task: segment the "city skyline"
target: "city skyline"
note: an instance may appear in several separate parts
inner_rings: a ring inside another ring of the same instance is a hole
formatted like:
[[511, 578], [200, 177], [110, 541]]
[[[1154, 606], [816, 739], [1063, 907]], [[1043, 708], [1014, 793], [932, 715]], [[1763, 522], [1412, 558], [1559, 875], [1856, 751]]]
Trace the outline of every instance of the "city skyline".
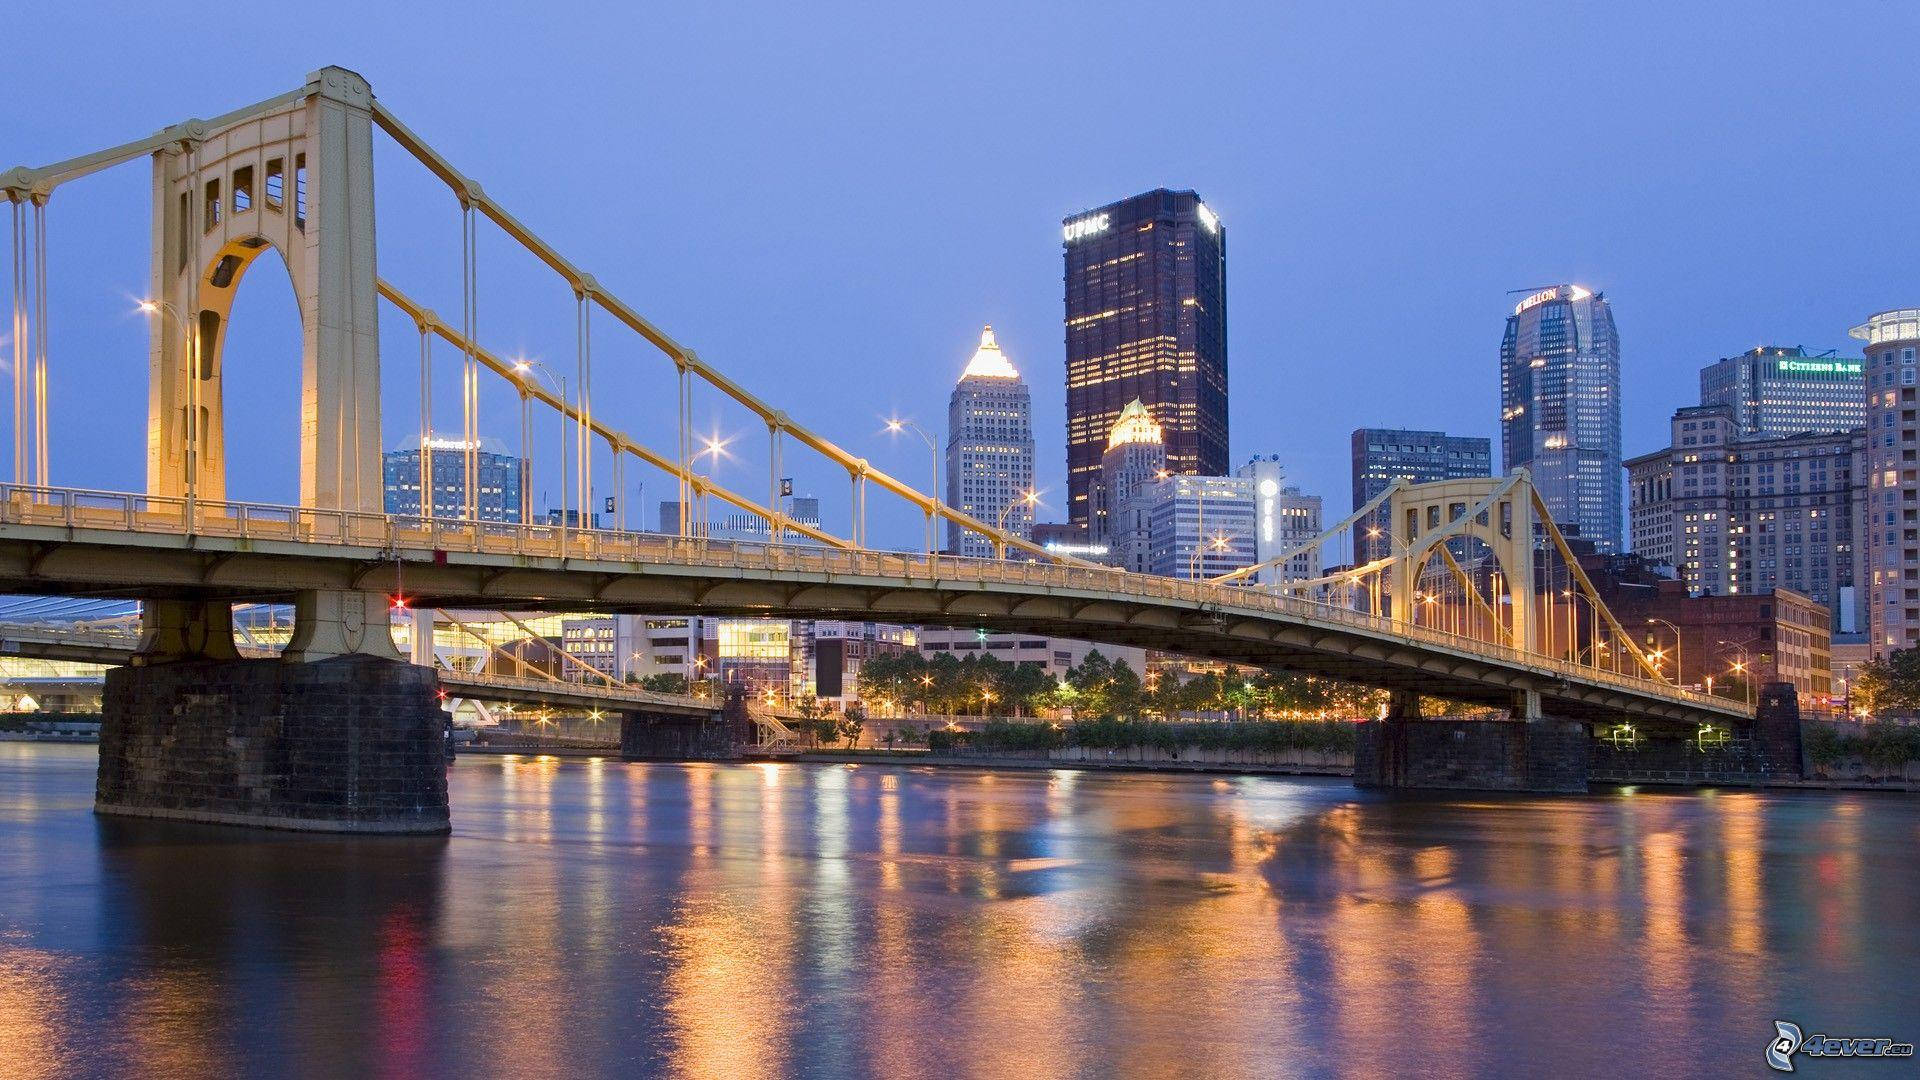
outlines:
[[[620, 5], [584, 0], [562, 11], [334, 2], [315, 13], [196, 21], [156, 7], [30, 5], [7, 15], [17, 99], [0, 114], [0, 200], [12, 208], [0, 465], [0, 889], [6, 896], [0, 1059], [36, 1075], [248, 1076], [277, 1066], [344, 1076], [1604, 1075], [1650, 1056], [1676, 1076], [1824, 1069], [1835, 1055], [1911, 1061], [1920, 1000], [1920, 871], [1896, 844], [1920, 814], [1920, 305], [1903, 169], [1920, 75], [1870, 49], [1920, 28], [1920, 8], [1857, 5], [1198, 5]], [[1774, 70], [1812, 52], [1820, 77]]]
[[[874, 434], [876, 416], [905, 415], [937, 425], [954, 342], [988, 322], [1021, 349], [1032, 385], [1042, 519], [1063, 518], [1059, 221], [1077, 208], [1159, 184], [1196, 188], [1234, 232], [1232, 460], [1280, 452], [1294, 481], [1339, 503], [1348, 485], [1347, 434], [1360, 425], [1496, 436], [1493, 317], [1514, 285], [1549, 279], [1594, 282], [1619, 306], [1625, 350], [1624, 453], [1660, 447], [1672, 408], [1692, 400], [1700, 366], [1763, 342], [1848, 351], [1845, 331], [1865, 313], [1914, 302], [1888, 274], [1914, 227], [1874, 208], [1899, 203], [1891, 178], [1855, 169], [1761, 170], [1732, 190], [1701, 179], [1728, 158], [1824, 159], [1913, 124], [1888, 106], [1914, 75], [1844, 71], [1818, 90], [1742, 87], [1734, 57], [1806, 46], [1856, 47], [1845, 20], [1811, 15], [1732, 27], [1683, 20], [1651, 43], [1632, 33], [1632, 11], [1497, 23], [1501, 54], [1558, 57], [1465, 74], [1441, 57], [1485, 52], [1484, 34], [1424, 12], [1380, 52], [1347, 44], [1331, 14], [1286, 15], [1239, 14], [1222, 23], [1218, 108], [1147, 98], [1134, 111], [1086, 114], [1084, 100], [1121, 95], [1147, 45], [1060, 14], [1008, 10], [984, 25], [916, 43], [911, 68], [959, 73], [1004, 44], [1003, 67], [1070, 65], [1075, 89], [1022, 69], [1004, 74], [984, 99], [967, 104], [867, 96], [862, 78], [887, 78], [907, 60], [880, 50], [884, 71], [864, 77], [826, 62], [867, 39], [824, 41], [806, 23], [778, 16], [719, 34], [712, 48], [744, 48], [764, 63], [737, 88], [701, 74], [707, 46], [642, 72], [623, 61], [619, 33], [564, 50], [579, 79], [650, 107], [616, 121], [633, 139], [607, 139], [604, 110], [560, 111], [508, 87], [477, 85], [447, 60], [316, 29], [312, 55], [355, 66], [457, 159], [480, 161], [486, 191], [571, 248], [596, 275], [756, 391], [783, 389], [792, 370], [830, 363], [909, 376], [898, 380], [799, 380], [789, 409], [902, 478], [925, 471], [911, 443]], [[68, 294], [78, 267], [55, 261], [64, 285], [53, 315], [55, 365], [103, 386], [144, 362], [146, 321], [126, 314], [143, 289], [144, 260], [110, 229], [114, 215], [146, 214], [140, 184], [103, 177], [57, 197], [50, 211], [60, 235], [134, 271], [103, 280], [84, 306]], [[22, 77], [62, 98], [61, 121], [23, 114], [9, 122], [7, 146], [18, 160], [49, 161], [69, 150], [72, 126], [131, 139], [164, 122], [279, 92], [284, 75], [269, 64], [185, 74], [154, 90], [141, 123], [128, 127], [119, 92], [40, 56], [20, 57]], [[1630, 51], [1661, 72], [1658, 87], [1629, 79], [1597, 89], [1581, 107], [1600, 127], [1578, 150], [1550, 159], [1525, 159], [1510, 144], [1516, 101], [1562, 86], [1563, 64]], [[488, 234], [481, 239], [482, 326], [487, 338], [570, 367], [566, 296], [520, 311], [508, 296], [527, 275]], [[382, 258], [395, 278], [453, 279], [424, 243], [457, 233], [458, 213], [403, 167], [381, 172], [382, 200], [414, 212], [381, 220]], [[292, 364], [234, 364], [229, 439], [279, 445], [278, 422], [299, 408]], [[100, 403], [108, 447], [56, 430], [55, 478], [116, 489], [139, 482], [107, 468], [134, 453], [139, 401]], [[251, 276], [229, 330], [236, 356], [290, 351], [287, 280], [270, 267]], [[786, 109], [822, 117], [853, 108], [888, 134], [889, 150], [840, 136], [823, 142], [757, 111], [774, 90]], [[631, 370], [636, 348], [608, 337], [601, 401], [636, 397], [665, 425], [672, 400]], [[482, 27], [440, 28], [475, 54], [535, 62], [558, 55], [555, 41], [505, 41]], [[263, 456], [234, 463], [235, 495], [273, 501], [294, 488], [294, 474]], [[466, 119], [472, 107], [521, 123], [530, 142], [511, 160], [486, 153]], [[875, 505], [874, 539], [912, 548], [925, 525], [911, 508]], [[842, 521], [846, 495], [825, 474], [795, 478]], [[700, 402], [696, 422], [751, 441], [753, 428]], [[383, 321], [382, 352], [398, 358], [418, 348], [406, 324]], [[53, 34], [81, 32], [76, 15], [28, 12], [24, 25]], [[1656, 133], [1628, 121], [1676, 97], [1689, 103]], [[483, 430], [511, 434], [511, 399], [482, 401]], [[454, 364], [436, 382], [438, 416], [459, 416]], [[136, 65], [145, 50], [107, 41], [98, 62]], [[776, 162], [807, 177], [791, 187], [753, 182]], [[553, 158], [575, 161], [568, 199], [554, 198]], [[422, 298], [442, 311], [458, 311], [457, 282]], [[92, 407], [55, 382], [56, 416]], [[533, 487], [558, 498], [549, 462], [537, 459]], [[1142, 126], [1181, 132], [1177, 140], [1140, 141]], [[388, 445], [416, 424], [386, 416]], [[1791, 210], [1766, 230], [1751, 228], [1771, 207]], [[794, 60], [793, 41], [808, 42], [821, 62]], [[859, 271], [881, 265], [905, 270], [866, 282]], [[267, 30], [238, 27], [235, 41], [267, 40]], [[1084, 41], [1063, 59], [1042, 42]], [[1634, 167], [1654, 154], [1669, 168]], [[646, 200], [616, 198], [638, 184]]]

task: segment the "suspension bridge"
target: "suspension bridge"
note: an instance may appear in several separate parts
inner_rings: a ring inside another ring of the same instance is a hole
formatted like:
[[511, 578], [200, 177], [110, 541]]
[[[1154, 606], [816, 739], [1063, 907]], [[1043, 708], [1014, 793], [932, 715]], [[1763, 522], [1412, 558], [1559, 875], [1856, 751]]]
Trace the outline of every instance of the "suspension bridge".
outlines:
[[[394, 606], [831, 618], [1021, 630], [1307, 672], [1395, 691], [1395, 717], [1416, 716], [1420, 694], [1494, 706], [1525, 722], [1585, 723], [1631, 717], [1694, 725], [1750, 722], [1745, 705], [1678, 686], [1607, 610], [1525, 475], [1393, 488], [1310, 544], [1346, 543], [1370, 511], [1385, 508], [1393, 539], [1389, 557], [1315, 578], [1254, 584], [1259, 567], [1211, 581], [1155, 578], [1061, 556], [912, 487], [762, 398], [668, 334], [521, 222], [390, 112], [358, 74], [330, 66], [287, 95], [55, 164], [0, 173], [12, 220], [12, 482], [0, 485], [0, 592], [142, 600], [140, 651], [108, 681], [99, 804], [101, 811], [318, 828], [432, 832], [447, 826], [435, 741], [420, 736], [432, 673], [403, 671], [389, 631]], [[69, 185], [103, 169], [145, 161], [152, 175], [146, 490], [117, 492], [59, 485], [49, 460], [49, 390], [62, 372], [49, 347], [48, 220]], [[272, 248], [292, 273], [302, 333], [299, 499], [282, 506], [229, 498], [223, 388], [225, 329], [249, 265]], [[382, 134], [446, 188], [460, 213], [462, 298], [456, 324], [378, 273], [372, 144]], [[570, 382], [481, 343], [477, 266], [482, 225], [506, 237], [572, 291], [576, 355]], [[518, 404], [521, 453], [561, 477], [562, 510], [543, 521], [523, 485], [516, 521], [481, 520], [478, 452], [483, 379], [506, 387]], [[402, 319], [419, 337], [420, 515], [384, 512], [382, 398], [408, 382], [380, 355], [380, 319]], [[595, 359], [610, 326], [645, 345], [677, 392], [676, 422], [656, 440], [626, 428], [617, 405], [595, 401]], [[725, 485], [698, 467], [695, 396], [709, 396], [767, 433], [765, 498]], [[655, 533], [628, 527], [623, 498], [604, 527], [589, 512], [596, 483], [624, 492], [628, 469], [664, 478], [679, 494], [676, 528]], [[781, 509], [781, 479], [802, 455], [846, 478], [846, 529], [800, 520]], [[235, 655], [231, 610], [238, 603], [291, 603], [295, 622], [285, 649], [270, 663]], [[442, 451], [433, 442], [435, 343], [459, 353], [462, 450]], [[879, 550], [868, 540], [869, 497], [900, 501], [926, 522], [926, 550]], [[766, 543], [709, 538], [699, 508], [716, 500], [766, 523]], [[439, 454], [456, 453], [463, 507], [441, 516], [429, 495]], [[944, 523], [985, 538], [999, 558], [957, 559], [932, 547]], [[538, 414], [556, 416], [568, 436], [542, 461], [533, 435]], [[192, 725], [248, 736], [236, 740], [180, 737]], [[315, 774], [294, 775], [306, 746]], [[351, 803], [339, 791], [381, 793]]]

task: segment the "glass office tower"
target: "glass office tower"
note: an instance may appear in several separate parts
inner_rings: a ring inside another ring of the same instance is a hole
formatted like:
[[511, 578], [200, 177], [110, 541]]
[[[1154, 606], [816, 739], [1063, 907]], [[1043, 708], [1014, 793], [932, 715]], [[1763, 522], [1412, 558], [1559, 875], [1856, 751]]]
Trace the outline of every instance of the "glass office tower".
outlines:
[[1500, 351], [1504, 472], [1527, 467], [1536, 488], [1558, 525], [1592, 541], [1603, 554], [1622, 549], [1622, 474], [1619, 346], [1611, 310], [1604, 296], [1577, 285], [1564, 284], [1535, 291], [1520, 301], [1508, 318]]
[[[383, 454], [385, 513], [397, 515], [458, 519], [466, 514], [467, 484], [465, 465], [466, 440], [436, 435], [429, 437], [427, 449], [431, 459], [431, 512], [423, 511], [421, 445], [415, 438]], [[526, 460], [508, 453], [501, 441], [483, 437], [477, 444], [477, 509], [479, 521], [520, 522], [527, 511], [522, 494], [530, 491], [530, 466]]]
[[1221, 221], [1194, 192], [1159, 189], [1067, 218], [1063, 224], [1065, 312], [1068, 510], [1070, 524], [1087, 533], [1092, 513], [1091, 496], [1110, 434], [1127, 404], [1138, 399], [1164, 428], [1167, 466], [1174, 473], [1220, 475], [1228, 470], [1225, 242]]

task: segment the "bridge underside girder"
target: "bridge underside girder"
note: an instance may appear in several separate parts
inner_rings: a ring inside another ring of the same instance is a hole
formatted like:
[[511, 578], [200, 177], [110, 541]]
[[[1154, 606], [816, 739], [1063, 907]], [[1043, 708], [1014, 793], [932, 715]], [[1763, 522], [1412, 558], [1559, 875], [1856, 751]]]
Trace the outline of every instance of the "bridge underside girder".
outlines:
[[390, 552], [370, 548], [214, 537], [196, 538], [38, 528], [45, 539], [0, 539], [0, 591], [29, 594], [279, 602], [303, 590], [358, 590], [402, 594], [415, 606], [847, 619], [1007, 630], [1146, 648], [1302, 673], [1503, 708], [1520, 692], [1538, 692], [1544, 713], [1571, 719], [1643, 718], [1690, 722], [1742, 720], [1745, 712], [1732, 703], [1723, 709], [1608, 685], [1569, 680], [1548, 669], [1440, 648], [1355, 626], [1073, 589], [1018, 591], [976, 583], [651, 563], [617, 563], [461, 552]]

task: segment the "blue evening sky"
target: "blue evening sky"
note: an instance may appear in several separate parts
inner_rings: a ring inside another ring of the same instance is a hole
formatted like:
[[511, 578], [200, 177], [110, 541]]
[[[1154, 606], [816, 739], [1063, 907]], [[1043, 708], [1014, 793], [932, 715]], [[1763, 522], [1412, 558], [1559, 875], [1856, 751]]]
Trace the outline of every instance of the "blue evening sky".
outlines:
[[[897, 412], [943, 430], [947, 392], [987, 322], [1033, 387], [1040, 479], [1060, 517], [1063, 456], [1060, 218], [1071, 212], [1160, 185], [1198, 189], [1228, 227], [1232, 456], [1276, 453], [1335, 518], [1349, 506], [1348, 432], [1358, 425], [1420, 426], [1497, 437], [1497, 349], [1511, 289], [1571, 280], [1609, 294], [1623, 341], [1626, 452], [1662, 446], [1670, 410], [1695, 399], [1700, 365], [1763, 342], [1856, 352], [1845, 331], [1874, 310], [1920, 303], [1912, 148], [1920, 144], [1916, 69], [1897, 47], [1920, 34], [1918, 9], [1897, 3], [1694, 4], [1670, 2], [1381, 4], [650, 4], [225, 6], [26, 5], [4, 22], [8, 101], [0, 110], [0, 166], [46, 163], [280, 93], [330, 62], [360, 71], [385, 103], [529, 225], [715, 365], [880, 466], [924, 483], [925, 446], [880, 435], [880, 416]], [[125, 489], [142, 483], [146, 327], [129, 309], [145, 291], [148, 173], [139, 162], [61, 190], [52, 207], [54, 482]], [[295, 495], [299, 331], [285, 274], [255, 271], [238, 302], [227, 356], [233, 497], [284, 501]], [[381, 272], [446, 313], [458, 312], [459, 237], [455, 202], [423, 171], [383, 142], [378, 175]], [[487, 345], [572, 365], [571, 298], [490, 227], [482, 237], [480, 330]], [[666, 363], [603, 318], [596, 325], [596, 413], [670, 451], [671, 383]], [[384, 320], [389, 445], [417, 427], [417, 341], [398, 317]], [[764, 434], [706, 394], [699, 421], [737, 440], [720, 477], [755, 495], [765, 492]], [[457, 429], [456, 359], [443, 348], [436, 361], [438, 427]], [[917, 517], [875, 500], [875, 541], [917, 544]], [[788, 467], [844, 523], [846, 488], [817, 465]], [[507, 391], [487, 390], [485, 431], [514, 442], [518, 423]], [[557, 503], [548, 416], [535, 485]], [[630, 469], [648, 506], [671, 489]]]

